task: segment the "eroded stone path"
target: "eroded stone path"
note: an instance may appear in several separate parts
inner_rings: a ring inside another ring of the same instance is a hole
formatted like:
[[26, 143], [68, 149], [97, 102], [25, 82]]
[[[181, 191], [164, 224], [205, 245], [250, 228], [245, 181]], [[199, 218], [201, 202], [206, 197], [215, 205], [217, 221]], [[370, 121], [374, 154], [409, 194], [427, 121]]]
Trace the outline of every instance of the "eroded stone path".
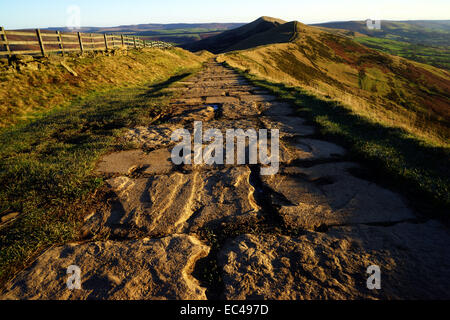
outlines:
[[[49, 249], [10, 283], [3, 297], [27, 299], [204, 299], [210, 298], [241, 299], [281, 299], [450, 298], [450, 233], [440, 222], [419, 220], [400, 195], [351, 174], [360, 165], [346, 161], [344, 148], [316, 138], [314, 128], [294, 114], [293, 107], [249, 83], [234, 72], [212, 61], [198, 74], [174, 89], [182, 92], [172, 105], [172, 111], [164, 124], [130, 129], [123, 139], [135, 145], [136, 149], [106, 155], [98, 165], [96, 173], [105, 177], [112, 195], [101, 209], [87, 217], [83, 231], [88, 241]], [[225, 134], [225, 129], [280, 129], [280, 172], [271, 176], [260, 176], [260, 165], [174, 165], [170, 158], [172, 146], [171, 135], [175, 129], [185, 128], [192, 132], [194, 121], [203, 121], [204, 129], [216, 128]], [[75, 264], [81, 268], [82, 290], [69, 291], [66, 286], [66, 268]], [[368, 290], [366, 269], [371, 265], [381, 267], [381, 290]], [[209, 272], [219, 278], [213, 285], [202, 280], [202, 273]], [[209, 261], [208, 267], [195, 270], [201, 261]], [[214, 234], [218, 240], [215, 244], [204, 234]], [[94, 236], [108, 241], [92, 241]]]

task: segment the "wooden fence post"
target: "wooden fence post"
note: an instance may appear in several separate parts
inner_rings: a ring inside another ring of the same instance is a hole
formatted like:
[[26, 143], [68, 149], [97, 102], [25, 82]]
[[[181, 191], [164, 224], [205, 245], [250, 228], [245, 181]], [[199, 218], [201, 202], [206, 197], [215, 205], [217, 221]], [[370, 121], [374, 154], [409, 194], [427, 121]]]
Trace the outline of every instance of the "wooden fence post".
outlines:
[[134, 46], [135, 49], [136, 47], [136, 38], [137, 37], [133, 36]]
[[58, 37], [59, 47], [61, 50], [63, 58], [65, 56], [64, 51], [63, 42], [62, 37], [60, 31], [56, 31], [57, 37]]
[[105, 32], [104, 36], [105, 46], [105, 50], [108, 50], [108, 45], [107, 36]]
[[6, 50], [8, 53], [8, 57], [11, 58], [11, 53], [9, 45], [4, 27], [0, 27], [1, 39], [5, 42], [4, 46], [5, 45]]
[[82, 39], [82, 36], [80, 32], [77, 33], [78, 36], [80, 48], [80, 52], [83, 53], [84, 51]]
[[113, 50], [115, 46], [115, 36], [116, 35], [112, 34], [112, 40]]
[[91, 42], [92, 50], [95, 51], [95, 45], [93, 37], [93, 35], [94, 34], [90, 33], [90, 38]]
[[146, 48], [146, 41], [144, 38], [143, 43], [143, 47]]
[[121, 35], [121, 39], [122, 47], [124, 47], [124, 37], [122, 33]]
[[45, 49], [41, 34], [40, 29], [36, 29], [36, 33], [38, 40], [40, 48], [42, 55], [43, 56], [45, 57], [46, 56]]

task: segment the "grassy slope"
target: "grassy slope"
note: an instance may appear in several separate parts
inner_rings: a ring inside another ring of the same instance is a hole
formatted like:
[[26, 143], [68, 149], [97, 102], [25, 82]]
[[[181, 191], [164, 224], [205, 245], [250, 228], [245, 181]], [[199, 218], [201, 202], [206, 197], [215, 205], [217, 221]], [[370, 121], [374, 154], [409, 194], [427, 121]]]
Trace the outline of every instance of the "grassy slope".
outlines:
[[370, 30], [366, 27], [366, 23], [361, 21], [336, 22], [316, 25], [323, 27], [327, 31], [334, 33], [337, 32], [354, 38], [354, 40], [367, 46], [387, 53], [399, 56], [422, 63], [426, 63], [439, 68], [450, 69], [450, 20], [445, 21], [408, 21], [402, 22], [386, 21], [382, 21], [381, 26], [382, 30]]
[[[94, 58], [90, 63], [105, 65], [109, 68], [113, 65], [116, 73], [125, 76], [122, 83], [117, 76], [114, 84], [110, 84], [108, 90], [99, 85], [103, 91], [92, 92], [70, 104], [42, 113], [38, 116], [1, 130], [0, 135], [0, 184], [5, 187], [0, 189], [0, 215], [13, 212], [20, 213], [19, 218], [0, 229], [0, 284], [11, 277], [16, 271], [24, 266], [38, 253], [49, 246], [79, 239], [79, 225], [87, 210], [95, 207], [95, 199], [101, 198], [101, 194], [94, 197], [96, 192], [101, 192], [102, 180], [92, 174], [93, 167], [101, 155], [111, 150], [128, 148], [117, 143], [117, 138], [125, 128], [141, 125], [148, 125], [157, 120], [167, 106], [171, 93], [163, 89], [199, 68], [206, 54], [199, 56], [177, 49], [172, 51], [153, 51], [145, 53], [134, 53], [129, 57]], [[100, 72], [99, 66], [91, 66], [87, 60], [82, 59], [76, 71], [91, 70], [90, 74], [85, 72], [85, 80], [95, 81], [87, 75], [96, 76], [92, 71]], [[44, 91], [54, 86], [45, 81], [39, 89]], [[138, 68], [129, 67], [124, 61], [131, 64], [136, 61]], [[76, 93], [82, 92], [76, 84], [72, 85]], [[28, 87], [25, 82], [22, 94], [27, 94]], [[65, 84], [63, 91], [71, 88]]]
[[266, 45], [278, 43], [284, 43], [288, 42], [295, 36], [297, 29], [297, 22], [287, 22], [277, 26], [275, 26], [267, 31], [255, 34], [228, 47], [226, 51], [244, 50], [256, 47], [262, 45]]
[[382, 53], [359, 44], [346, 37], [331, 34], [298, 23], [298, 33], [294, 42], [262, 46], [252, 49], [228, 53], [223, 56], [230, 65], [250, 70], [254, 74], [275, 82], [301, 86], [320, 95], [330, 97], [349, 105], [355, 112], [388, 126], [398, 127], [435, 145], [448, 145], [450, 113], [449, 103], [450, 81], [450, 74], [443, 70]]
[[428, 215], [450, 206], [450, 174], [448, 169], [450, 165], [449, 126], [449, 92], [450, 76], [446, 71], [384, 54], [358, 44], [348, 38], [329, 34], [314, 28], [298, 24], [299, 30], [295, 42], [262, 46], [252, 49], [232, 52], [221, 55], [217, 58], [242, 72], [257, 84], [266, 87], [280, 96], [295, 102], [299, 107], [299, 111], [321, 128], [322, 134], [347, 146], [356, 157], [369, 163], [383, 183], [389, 181], [416, 199], [424, 200], [431, 207], [424, 207]]
[[235, 45], [241, 41], [247, 41], [248, 38], [272, 29], [277, 26], [284, 24], [286, 22], [279, 19], [268, 17], [262, 17], [254, 21], [238, 28], [226, 31], [215, 36], [192, 43], [189, 43], [182, 46], [184, 48], [193, 51], [207, 50], [214, 53], [219, 53], [229, 51], [231, 46]]
[[161, 79], [167, 76], [168, 72], [172, 72], [180, 66], [194, 65], [200, 58], [181, 49], [175, 48], [168, 51], [164, 51], [157, 49], [147, 49], [143, 52], [139, 51], [129, 51], [128, 55], [111, 57], [105, 56], [88, 56], [81, 58], [67, 58], [67, 64], [78, 73], [78, 77], [73, 76], [59, 64], [58, 59], [45, 60], [40, 64], [43, 69], [38, 72], [34, 71], [24, 71], [20, 73], [7, 74], [0, 72], [0, 127], [9, 125], [25, 118], [32, 116], [33, 112], [40, 112], [45, 111], [54, 106], [68, 104], [72, 98], [78, 98], [91, 92], [112, 88], [118, 85], [125, 86], [132, 86], [147, 81]]
[[331, 28], [343, 29], [364, 34], [375, 37], [425, 45], [432, 46], [444, 46], [448, 47], [450, 44], [450, 20], [444, 21], [403, 21], [405, 22], [387, 21], [382, 20], [381, 23], [381, 30], [369, 30], [366, 25], [365, 21], [331, 22], [332, 23], [317, 24], [316, 26]]
[[344, 145], [350, 152], [350, 157], [368, 164], [371, 169], [370, 173], [354, 172], [362, 175], [366, 178], [400, 191], [408, 197], [412, 204], [427, 217], [437, 217], [447, 219], [450, 206], [450, 148], [438, 147], [415, 137], [400, 129], [384, 125], [366, 116], [362, 116], [347, 105], [329, 99], [325, 99], [302, 88], [269, 81], [261, 77], [250, 74], [234, 64], [236, 69], [254, 84], [267, 89], [282, 99], [292, 102], [298, 107], [297, 112], [319, 128], [319, 135], [323, 138]]
[[422, 45], [388, 39], [384, 39], [373, 37], [355, 37], [354, 40], [368, 47], [379, 50], [383, 52], [398, 56], [419, 62], [429, 64], [436, 67], [450, 70], [450, 48]]

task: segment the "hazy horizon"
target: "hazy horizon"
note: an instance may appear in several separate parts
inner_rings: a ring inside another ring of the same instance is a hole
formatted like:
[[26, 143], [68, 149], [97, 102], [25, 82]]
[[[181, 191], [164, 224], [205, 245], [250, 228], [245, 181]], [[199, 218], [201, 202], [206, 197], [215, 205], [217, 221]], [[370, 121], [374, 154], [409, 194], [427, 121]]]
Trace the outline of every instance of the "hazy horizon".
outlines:
[[80, 27], [111, 27], [127, 25], [152, 24], [201, 23], [248, 23], [262, 16], [269, 16], [278, 18], [288, 21], [296, 20], [308, 24], [345, 21], [357, 21], [369, 19], [376, 19], [402, 21], [411, 20], [449, 20], [450, 2], [439, 0], [432, 0], [427, 2], [399, 0], [394, 2], [385, 0], [368, 3], [352, 0], [333, 1], [329, 0], [322, 0], [311, 3], [306, 1], [280, 0], [275, 3], [269, 0], [247, 1], [230, 0], [225, 3], [216, 2], [212, 3], [201, 0], [194, 0], [187, 3], [180, 0], [154, 1], [135, 0], [124, 2], [113, 0], [82, 0], [74, 1], [62, 0], [57, 2], [49, 0], [35, 1], [17, 0], [13, 2], [3, 2], [0, 6], [0, 25], [8, 29], [65, 27], [69, 18], [70, 6], [77, 6], [80, 11]]
[[[159, 23], [151, 22], [131, 24], [111, 25], [103, 26], [105, 25], [82, 25], [81, 28], [108, 28], [128, 26], [149, 25], [151, 24], [158, 25], [187, 24], [187, 25], [206, 24], [245, 24], [250, 23], [254, 21], [260, 17], [250, 21], [238, 22], [237, 21], [231, 22], [205, 21], [207, 22], [177, 22]], [[364, 21], [368, 19], [356, 19], [352, 20], [335, 20], [325, 21], [310, 23], [305, 24], [312, 25], [317, 24], [336, 23], [343, 22], [360, 21]], [[450, 21], [450, 17], [449, 19], [431, 19], [397, 20], [386, 20], [382, 19], [381, 21], [393, 21], [397, 22], [418, 21]], [[53, 25], [55, 26], [39, 27], [43, 29], [50, 28], [63, 28], [66, 26], [61, 26]], [[22, 28], [13, 28], [16, 29], [31, 29], [36, 27], [24, 27]], [[12, 27], [8, 29], [13, 29]]]

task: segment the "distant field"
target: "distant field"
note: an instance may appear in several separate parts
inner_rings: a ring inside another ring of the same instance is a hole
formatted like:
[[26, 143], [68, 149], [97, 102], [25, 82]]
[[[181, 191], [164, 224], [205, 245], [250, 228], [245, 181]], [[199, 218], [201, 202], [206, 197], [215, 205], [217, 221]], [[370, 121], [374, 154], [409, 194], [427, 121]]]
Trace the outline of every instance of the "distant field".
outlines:
[[[113, 27], [84, 27], [80, 29], [81, 32], [88, 33], [115, 33], [133, 35], [139, 36], [148, 41], [163, 41], [175, 44], [181, 44], [198, 41], [218, 34], [224, 31], [236, 28], [242, 26], [244, 23], [212, 23], [186, 24], [182, 23], [180, 24], [151, 24], [129, 25]], [[50, 31], [71, 31], [66, 28], [49, 28]]]
[[441, 68], [449, 70], [450, 68], [450, 47], [440, 47], [409, 43], [400, 41], [371, 37], [356, 37], [354, 40], [368, 47], [405, 58], [419, 62], [429, 64]]
[[175, 44], [182, 44], [195, 41], [201, 40], [218, 34], [225, 30], [222, 29], [191, 28], [193, 29], [183, 29], [161, 30], [151, 30], [140, 32], [133, 33], [136, 35], [141, 37], [146, 40], [159, 41], [163, 41]]
[[[444, 69], [449, 70], [450, 53], [450, 20], [432, 21], [387, 21], [381, 20], [381, 30], [369, 30], [365, 21], [332, 22], [314, 25], [318, 27], [327, 28], [327, 31], [338, 33], [351, 37], [356, 41], [369, 47], [391, 54], [399, 56], [422, 63], [426, 63]], [[349, 30], [346, 34], [345, 30]]]
[[313, 26], [324, 27], [334, 29], [344, 29], [374, 37], [405, 42], [427, 45], [428, 46], [450, 46], [450, 20], [434, 21], [389, 21], [381, 20], [381, 30], [370, 30], [368, 29], [365, 21], [332, 22], [328, 23], [317, 24]]

